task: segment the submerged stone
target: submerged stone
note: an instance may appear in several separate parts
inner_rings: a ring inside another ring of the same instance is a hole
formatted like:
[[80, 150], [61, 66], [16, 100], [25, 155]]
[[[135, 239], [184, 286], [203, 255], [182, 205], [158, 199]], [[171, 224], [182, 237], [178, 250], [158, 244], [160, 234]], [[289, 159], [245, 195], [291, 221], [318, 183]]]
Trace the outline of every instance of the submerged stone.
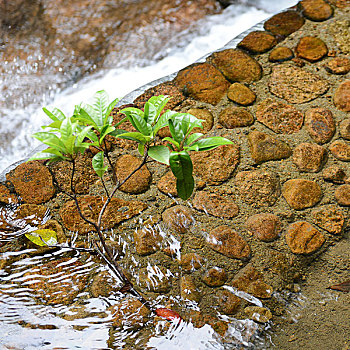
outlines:
[[333, 156], [341, 161], [350, 162], [350, 144], [347, 142], [343, 140], [335, 140], [329, 147], [329, 149]]
[[342, 184], [344, 183], [347, 176], [344, 170], [338, 166], [334, 165], [335, 166], [331, 166], [323, 170], [322, 175], [325, 180], [330, 181], [337, 184]]
[[202, 277], [203, 282], [210, 287], [219, 287], [223, 285], [226, 281], [228, 277], [228, 276], [224, 268], [217, 267], [213, 267], [209, 269], [208, 269]]
[[261, 241], [265, 242], [269, 242], [274, 240], [279, 237], [280, 232], [282, 227], [281, 223], [279, 219], [276, 215], [269, 213], [259, 213], [261, 214], [256, 214], [249, 217], [246, 222], [247, 230], [256, 238]]
[[329, 142], [333, 137], [336, 129], [335, 122], [332, 112], [328, 109], [320, 107], [315, 107], [307, 110], [305, 114], [305, 125], [308, 132], [312, 139], [319, 144], [323, 144]]
[[339, 57], [335, 57], [327, 62], [325, 66], [326, 70], [331, 73], [334, 74], [344, 75], [348, 73], [350, 70], [350, 59], [346, 58]]
[[161, 244], [163, 240], [163, 236], [161, 234], [160, 227], [157, 225], [148, 225], [140, 229], [136, 230], [134, 233], [134, 241], [135, 247], [137, 254], [142, 256], [151, 254], [155, 252], [160, 249]]
[[242, 299], [238, 297], [228, 290], [220, 290], [217, 296], [219, 309], [224, 313], [227, 315], [234, 315], [238, 310], [242, 303]]
[[244, 311], [247, 316], [254, 321], [261, 323], [265, 323], [269, 322], [272, 318], [272, 314], [271, 311], [265, 308], [256, 306], [249, 306], [245, 308]]
[[163, 175], [160, 179], [157, 184], [158, 189], [163, 193], [170, 196], [175, 197], [177, 196], [176, 181], [176, 179], [172, 171], [169, 171]]
[[158, 293], [165, 293], [169, 292], [172, 286], [172, 278], [170, 272], [165, 267], [156, 265], [152, 266], [149, 266], [145, 268], [141, 268], [138, 272], [138, 276], [139, 286], [146, 291]]
[[350, 80], [346, 80], [339, 85], [335, 92], [334, 97], [334, 105], [340, 110], [346, 112], [350, 112]]
[[201, 299], [201, 295], [195, 284], [194, 280], [191, 275], [186, 275], [181, 277], [180, 282], [180, 294], [182, 298], [182, 299], [187, 300], [194, 301], [198, 303], [199, 303]]
[[169, 229], [174, 231], [174, 232], [183, 234], [187, 232], [193, 225], [195, 221], [191, 210], [183, 205], [177, 205], [165, 210], [162, 215], [162, 218], [164, 222]]
[[318, 172], [321, 170], [327, 159], [327, 150], [323, 147], [315, 144], [309, 143], [301, 143], [293, 150], [293, 162], [298, 168], [302, 172]]
[[335, 191], [335, 198], [338, 204], [342, 206], [350, 206], [350, 184], [346, 184], [339, 186]]
[[339, 127], [340, 134], [343, 139], [350, 140], [350, 118], [349, 118], [340, 122]]
[[340, 234], [343, 228], [345, 219], [342, 210], [338, 206], [334, 205], [327, 205], [316, 209], [312, 211], [313, 222], [318, 226], [330, 233], [335, 235]]
[[200, 269], [203, 265], [205, 261], [205, 259], [200, 255], [196, 253], [188, 253], [186, 254], [182, 254], [179, 263], [180, 267], [181, 266], [183, 271], [188, 273]]

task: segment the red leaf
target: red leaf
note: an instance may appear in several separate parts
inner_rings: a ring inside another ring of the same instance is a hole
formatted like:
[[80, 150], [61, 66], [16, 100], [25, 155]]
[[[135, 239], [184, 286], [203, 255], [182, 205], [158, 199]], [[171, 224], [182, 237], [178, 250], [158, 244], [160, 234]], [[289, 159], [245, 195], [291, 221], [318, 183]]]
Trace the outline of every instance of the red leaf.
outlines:
[[159, 308], [155, 310], [156, 315], [164, 318], [168, 320], [169, 321], [176, 320], [181, 320], [181, 319], [180, 315], [176, 312], [170, 309], [164, 308]]
[[348, 280], [344, 282], [339, 284], [328, 287], [331, 289], [340, 291], [345, 292], [349, 292], [350, 290], [350, 280]]

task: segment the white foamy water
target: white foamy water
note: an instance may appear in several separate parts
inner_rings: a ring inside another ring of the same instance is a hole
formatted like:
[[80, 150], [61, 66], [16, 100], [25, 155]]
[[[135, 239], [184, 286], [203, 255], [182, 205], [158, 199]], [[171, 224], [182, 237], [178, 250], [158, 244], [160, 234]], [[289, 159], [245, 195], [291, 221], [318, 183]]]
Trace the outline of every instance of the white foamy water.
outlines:
[[[107, 91], [111, 98], [122, 97], [133, 90], [149, 82], [177, 71], [197, 60], [208, 53], [223, 46], [234, 37], [275, 13], [296, 3], [296, 0], [258, 0], [252, 1], [244, 0], [238, 5], [231, 5], [220, 14], [210, 16], [200, 23], [196, 32], [196, 37], [185, 47], [170, 49], [163, 59], [148, 66], [142, 67], [137, 66], [126, 69], [112, 69], [99, 72], [80, 81], [72, 87], [55, 94], [49, 106], [60, 108], [67, 114], [73, 111], [74, 105], [87, 100], [97, 91], [103, 89]], [[49, 123], [48, 119], [39, 106], [18, 110], [8, 110], [0, 123], [0, 173], [11, 164], [27, 156], [39, 143], [30, 136], [35, 132], [39, 131], [41, 126]]]

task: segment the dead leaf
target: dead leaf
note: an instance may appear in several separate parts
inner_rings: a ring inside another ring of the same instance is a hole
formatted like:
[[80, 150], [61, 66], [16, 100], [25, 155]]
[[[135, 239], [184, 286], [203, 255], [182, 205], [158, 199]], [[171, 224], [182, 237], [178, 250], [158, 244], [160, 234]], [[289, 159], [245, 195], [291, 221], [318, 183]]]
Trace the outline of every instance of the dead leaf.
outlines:
[[350, 280], [348, 280], [344, 282], [339, 284], [328, 287], [329, 289], [336, 290], [344, 292], [349, 292], [350, 290]]
[[170, 321], [177, 320], [181, 320], [181, 319], [180, 315], [176, 312], [170, 309], [163, 308], [159, 308], [155, 310], [156, 315], [166, 319]]

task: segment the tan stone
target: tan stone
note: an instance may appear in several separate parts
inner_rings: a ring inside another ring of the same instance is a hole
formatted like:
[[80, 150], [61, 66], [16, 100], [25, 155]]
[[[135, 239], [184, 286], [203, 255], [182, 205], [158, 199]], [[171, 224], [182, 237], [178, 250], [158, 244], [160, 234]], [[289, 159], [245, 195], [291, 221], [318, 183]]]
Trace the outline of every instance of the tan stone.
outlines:
[[169, 292], [172, 286], [172, 279], [169, 272], [165, 267], [156, 265], [150, 266], [145, 268], [141, 268], [138, 272], [139, 282], [139, 287], [146, 291], [158, 293], [165, 293]]
[[338, 204], [342, 206], [350, 206], [350, 184], [346, 184], [339, 186], [335, 191], [335, 197]]
[[335, 166], [331, 166], [323, 170], [322, 175], [325, 180], [333, 182], [333, 183], [342, 184], [344, 183], [346, 178], [346, 174], [344, 170], [338, 166], [334, 165]]
[[151, 254], [155, 252], [160, 249], [160, 246], [163, 240], [160, 229], [158, 225], [148, 225], [140, 229], [139, 229], [134, 232], [134, 241], [135, 247], [137, 254], [142, 256]]
[[240, 105], [246, 106], [250, 105], [255, 101], [256, 97], [256, 95], [250, 88], [243, 84], [239, 83], [233, 83], [229, 88], [227, 92], [227, 95], [229, 99], [236, 103]]
[[335, 92], [333, 100], [336, 107], [340, 110], [346, 112], [350, 112], [350, 80], [346, 80], [339, 85]]
[[283, 62], [289, 60], [291, 60], [294, 56], [293, 52], [290, 48], [282, 46], [280, 47], [275, 48], [270, 52], [269, 57], [269, 61], [272, 62]]
[[300, 210], [312, 207], [317, 204], [320, 200], [322, 196], [322, 191], [320, 185], [316, 182], [311, 180], [301, 179], [292, 179], [285, 182], [282, 188], [282, 193], [290, 207], [296, 210]]
[[252, 157], [256, 164], [260, 164], [267, 161], [284, 159], [290, 157], [292, 153], [292, 151], [288, 145], [288, 144], [269, 135], [255, 130], [251, 132], [248, 136], [248, 140]]
[[218, 304], [220, 311], [228, 315], [233, 315], [237, 312], [239, 308], [242, 303], [242, 299], [241, 299], [228, 290], [220, 290], [217, 297], [218, 299]]
[[244, 309], [245, 314], [249, 317], [247, 318], [249, 318], [256, 322], [262, 323], [266, 323], [270, 321], [272, 319], [272, 315], [271, 311], [265, 308], [256, 306], [249, 306]]
[[201, 133], [205, 134], [211, 130], [213, 126], [214, 120], [213, 114], [207, 109], [193, 108], [192, 108], [185, 112], [193, 115], [199, 119], [203, 120], [202, 124], [203, 128], [204, 129], [198, 128], [194, 128], [191, 133]]
[[300, 39], [297, 45], [296, 49], [296, 53], [298, 57], [305, 59], [311, 62], [315, 62], [321, 59], [327, 55], [328, 51], [328, 49], [325, 43], [320, 39], [316, 37], [306, 36]]
[[330, 18], [333, 14], [333, 10], [331, 6], [326, 2], [323, 0], [303, 0], [299, 2], [299, 3], [302, 13], [305, 17], [313, 21], [318, 21], [316, 22], [324, 21]]
[[217, 267], [213, 267], [209, 269], [208, 269], [202, 277], [203, 282], [210, 287], [218, 287], [223, 285], [226, 281], [228, 277], [226, 272], [224, 268]]
[[244, 37], [242, 41], [237, 44], [237, 47], [248, 51], [253, 54], [257, 54], [266, 52], [267, 51], [274, 47], [277, 43], [277, 41], [275, 37], [269, 33], [264, 31], [253, 31]]
[[323, 206], [312, 211], [313, 222], [318, 226], [330, 233], [336, 235], [341, 233], [344, 225], [344, 216], [342, 210], [338, 206], [334, 205], [326, 205], [328, 206]]
[[350, 140], [350, 118], [343, 120], [339, 125], [339, 129], [341, 137], [347, 140]]
[[298, 167], [299, 171], [304, 172], [318, 172], [321, 170], [327, 159], [327, 150], [323, 147], [315, 144], [309, 143], [301, 143], [294, 149], [293, 154], [293, 163]]
[[305, 122], [306, 128], [309, 134], [314, 141], [320, 144], [326, 143], [330, 141], [334, 135], [336, 129], [334, 120], [332, 112], [330, 110], [320, 107], [314, 107], [316, 108], [311, 108], [306, 111], [305, 116]]
[[207, 244], [214, 250], [230, 258], [240, 259], [245, 260], [250, 258], [251, 251], [249, 246], [245, 239], [240, 235], [228, 226], [223, 225], [217, 227], [210, 232], [207, 238]]
[[177, 205], [165, 210], [162, 215], [162, 218], [167, 227], [177, 233], [181, 233], [183, 234], [187, 232], [194, 223], [195, 221], [193, 217], [192, 211], [188, 208], [182, 205]]
[[232, 218], [238, 215], [239, 211], [238, 207], [234, 201], [230, 199], [215, 193], [206, 192], [204, 191], [200, 191], [195, 194], [193, 201], [193, 205], [195, 209], [201, 210], [207, 213], [217, 217], [226, 218]]
[[179, 263], [180, 267], [181, 266], [183, 271], [188, 273], [193, 271], [198, 270], [202, 267], [205, 261], [203, 257], [200, 255], [196, 253], [189, 253], [185, 254], [182, 254]]
[[298, 254], [302, 254], [306, 255], [311, 254], [318, 250], [322, 246], [325, 241], [324, 235], [312, 226], [312, 225], [305, 221], [298, 221], [300, 222], [295, 222], [288, 226], [285, 237], [288, 245], [293, 253]]
[[6, 185], [0, 184], [0, 203], [10, 204], [14, 204], [18, 202], [17, 196], [9, 192], [11, 191], [5, 186]]
[[110, 297], [112, 293], [117, 293], [119, 290], [116, 285], [115, 279], [111, 275], [109, 271], [102, 271], [95, 275], [92, 282], [90, 286], [90, 291], [91, 295], [95, 298], [102, 297]]
[[281, 223], [279, 219], [276, 215], [269, 213], [259, 213], [261, 214], [256, 214], [249, 217], [246, 222], [247, 229], [253, 236], [261, 241], [268, 242], [272, 241], [279, 237], [281, 229]]
[[157, 184], [158, 189], [165, 194], [169, 195], [173, 197], [176, 197], [177, 195], [176, 183], [176, 179], [172, 172], [173, 171], [168, 171], [166, 174], [161, 177]]
[[219, 115], [219, 123], [225, 127], [225, 128], [230, 129], [241, 127], [251, 126], [254, 122], [254, 116], [247, 110], [243, 108], [235, 107], [229, 107], [222, 110]]
[[180, 282], [180, 294], [182, 299], [187, 300], [194, 301], [198, 303], [200, 302], [201, 298], [201, 297], [200, 293], [195, 284], [193, 279], [191, 275], [186, 275], [181, 277]]
[[350, 144], [345, 141], [341, 140], [336, 140], [330, 145], [329, 149], [333, 156], [341, 161], [350, 162]]
[[350, 59], [346, 58], [339, 57], [335, 57], [327, 62], [325, 66], [326, 70], [331, 73], [334, 74], [344, 75], [348, 73], [350, 70]]

